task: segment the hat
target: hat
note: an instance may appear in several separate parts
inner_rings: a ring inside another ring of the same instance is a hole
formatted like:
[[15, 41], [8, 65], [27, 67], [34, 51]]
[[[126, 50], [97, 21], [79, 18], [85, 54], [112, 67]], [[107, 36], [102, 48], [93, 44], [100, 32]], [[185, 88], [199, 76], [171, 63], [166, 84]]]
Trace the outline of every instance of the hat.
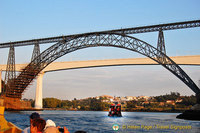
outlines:
[[50, 127], [56, 127], [56, 124], [51, 120], [49, 118], [46, 122], [46, 124], [45, 128], [52, 126]]
[[29, 117], [30, 117], [30, 119], [40, 118], [40, 115], [36, 112], [32, 113]]

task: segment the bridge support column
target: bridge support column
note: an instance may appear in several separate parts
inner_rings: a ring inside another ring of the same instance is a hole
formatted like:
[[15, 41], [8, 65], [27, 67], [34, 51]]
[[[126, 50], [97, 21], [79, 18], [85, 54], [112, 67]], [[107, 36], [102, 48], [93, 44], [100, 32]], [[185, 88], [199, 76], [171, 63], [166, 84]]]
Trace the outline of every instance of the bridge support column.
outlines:
[[42, 109], [43, 108], [42, 95], [42, 83], [44, 72], [42, 72], [38, 75], [37, 80], [37, 85], [35, 99], [35, 108], [38, 109]]
[[39, 54], [40, 56], [40, 47], [38, 43], [36, 43], [34, 47], [32, 56], [31, 61], [33, 61], [33, 59], [35, 63], [36, 63], [40, 62], [40, 58], [37, 58], [37, 60], [34, 60]]
[[[164, 35], [162, 29], [159, 30], [158, 38], [157, 49], [159, 50], [158, 52], [158, 58], [160, 61], [165, 62], [166, 58], [165, 60], [164, 54], [163, 56], [164, 53], [166, 55], [165, 43], [164, 39]], [[162, 54], [159, 52], [160, 50], [163, 54]]]
[[6, 71], [5, 78], [5, 82], [7, 85], [10, 81], [11, 80], [16, 78], [15, 65], [15, 52], [14, 45], [10, 45], [10, 48], [8, 58]]

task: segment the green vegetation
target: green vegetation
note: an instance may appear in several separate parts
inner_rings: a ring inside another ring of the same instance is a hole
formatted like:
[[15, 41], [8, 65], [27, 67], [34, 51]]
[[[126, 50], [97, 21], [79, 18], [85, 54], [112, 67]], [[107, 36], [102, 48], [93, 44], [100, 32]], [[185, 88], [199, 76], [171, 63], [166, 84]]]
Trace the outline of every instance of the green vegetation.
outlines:
[[154, 97], [155, 101], [158, 102], [164, 102], [168, 100], [174, 100], [174, 101], [178, 99], [179, 97], [180, 99], [180, 93], [176, 92], [171, 92], [171, 94], [168, 94]]
[[60, 108], [61, 106], [62, 101], [58, 99], [54, 98], [46, 98], [44, 99], [43, 100], [43, 107], [46, 108]]
[[[173, 111], [181, 111], [189, 109], [192, 106], [196, 103], [196, 98], [194, 95], [188, 96], [182, 96], [177, 92], [172, 92], [169, 94], [159, 96], [151, 97], [147, 99], [141, 98], [129, 101], [128, 100], [124, 101], [124, 100], [119, 101], [122, 105], [122, 110], [125, 111], [168, 111], [166, 112]], [[97, 98], [90, 98], [78, 100], [75, 97], [74, 100], [68, 101], [70, 100], [62, 100], [55, 98], [44, 98], [43, 101], [43, 107], [47, 109], [59, 109], [74, 110], [93, 111], [108, 111], [109, 109], [110, 104], [113, 104], [110, 100], [105, 97], [104, 97]], [[35, 101], [31, 100], [32, 106], [34, 106], [34, 102]], [[121, 97], [117, 97], [118, 99]]]
[[132, 100], [133, 101], [128, 101], [126, 106], [125, 109], [127, 111], [181, 111], [186, 110], [191, 108], [191, 106], [195, 105], [196, 101], [196, 97], [194, 95], [188, 96], [180, 96], [180, 93], [176, 92], [171, 92], [171, 94], [169, 94], [158, 96], [152, 97], [149, 99], [148, 100], [140, 99], [138, 101]]
[[46, 98], [44, 99], [43, 100], [43, 107], [46, 108], [59, 108], [71, 110], [83, 110], [90, 111], [88, 110], [95, 111], [99, 111], [108, 110], [109, 106], [109, 103], [102, 102], [102, 99], [91, 98], [80, 100], [76, 100], [76, 97], [75, 99], [71, 101], [67, 100], [61, 100], [54, 98]]

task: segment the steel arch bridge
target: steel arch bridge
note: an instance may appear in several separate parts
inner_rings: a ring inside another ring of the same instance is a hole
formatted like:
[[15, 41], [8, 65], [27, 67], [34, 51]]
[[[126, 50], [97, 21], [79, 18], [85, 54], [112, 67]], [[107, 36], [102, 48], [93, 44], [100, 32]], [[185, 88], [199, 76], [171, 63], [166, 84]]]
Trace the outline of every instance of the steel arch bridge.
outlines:
[[172, 73], [182, 81], [194, 92], [198, 95], [200, 94], [200, 90], [188, 75], [172, 60], [165, 54], [161, 51], [147, 43], [134, 37], [123, 34], [106, 32], [97, 32], [95, 33], [84, 34], [76, 35], [71, 37], [65, 38], [47, 49], [38, 56], [33, 59], [23, 70], [17, 77], [10, 82], [10, 86], [7, 88], [5, 93], [7, 97], [10, 97], [21, 98], [24, 91], [34, 78], [48, 65], [60, 57], [64, 55], [77, 50], [86, 48], [91, 47], [97, 47], [101, 46], [110, 47], [116, 47], [125, 49], [140, 53], [141, 54], [148, 57], [157, 62], [168, 70]]

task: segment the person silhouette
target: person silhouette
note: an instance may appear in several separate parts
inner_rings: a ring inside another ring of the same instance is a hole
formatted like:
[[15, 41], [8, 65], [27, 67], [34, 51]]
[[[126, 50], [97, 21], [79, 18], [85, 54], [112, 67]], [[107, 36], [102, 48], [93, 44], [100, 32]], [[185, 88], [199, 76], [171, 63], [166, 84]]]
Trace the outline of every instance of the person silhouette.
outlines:
[[29, 117], [30, 119], [30, 126], [26, 128], [21, 132], [23, 133], [30, 133], [30, 127], [32, 123], [33, 120], [41, 117], [40, 116], [37, 112], [32, 113]]

